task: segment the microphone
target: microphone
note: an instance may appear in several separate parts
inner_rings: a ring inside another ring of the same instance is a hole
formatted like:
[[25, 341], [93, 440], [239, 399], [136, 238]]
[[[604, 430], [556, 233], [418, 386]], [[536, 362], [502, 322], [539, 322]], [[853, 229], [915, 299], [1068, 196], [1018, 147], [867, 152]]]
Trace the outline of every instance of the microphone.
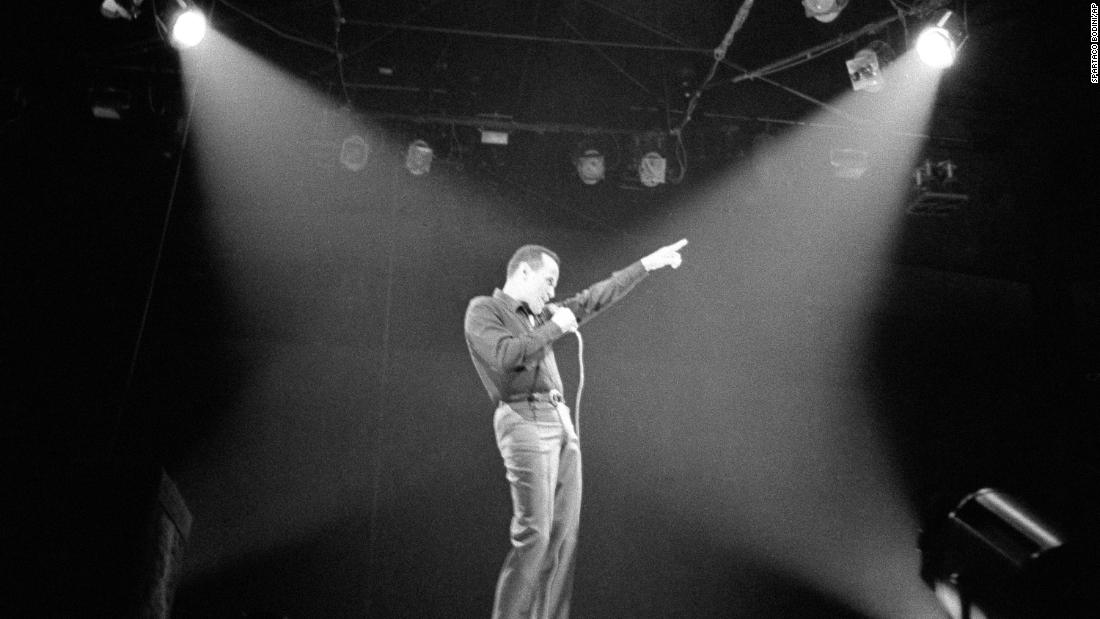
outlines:
[[539, 317], [542, 322], [549, 321], [555, 313], [556, 313], [563, 308], [560, 305], [555, 303], [546, 303], [542, 312]]
[[539, 325], [544, 324], [549, 321], [555, 312], [561, 307], [556, 304], [546, 303], [542, 310], [536, 317], [536, 319]]
[[[563, 308], [559, 305], [555, 303], [545, 303], [543, 312], [540, 315], [541, 322], [545, 322], [551, 319], [554, 314]], [[573, 333], [580, 337], [579, 331], [579, 327], [575, 327], [567, 333]]]

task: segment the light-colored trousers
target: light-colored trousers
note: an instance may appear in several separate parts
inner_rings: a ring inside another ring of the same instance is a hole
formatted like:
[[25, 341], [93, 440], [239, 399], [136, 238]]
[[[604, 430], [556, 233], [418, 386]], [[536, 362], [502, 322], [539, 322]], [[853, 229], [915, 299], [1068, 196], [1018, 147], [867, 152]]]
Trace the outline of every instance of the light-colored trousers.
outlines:
[[569, 408], [563, 404], [519, 402], [499, 405], [494, 414], [494, 430], [510, 486], [513, 509], [510, 531], [512, 547], [499, 574], [492, 619], [565, 619], [569, 615], [582, 494], [581, 457], [578, 438], [569, 415]]

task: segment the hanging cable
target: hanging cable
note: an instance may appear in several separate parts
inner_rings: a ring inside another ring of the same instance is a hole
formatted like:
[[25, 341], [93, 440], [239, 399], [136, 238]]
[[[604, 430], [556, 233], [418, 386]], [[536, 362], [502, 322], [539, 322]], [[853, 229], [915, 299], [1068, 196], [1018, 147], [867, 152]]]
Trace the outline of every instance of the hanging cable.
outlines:
[[578, 348], [578, 383], [574, 409], [575, 425], [575, 429], [579, 441], [580, 429], [581, 402], [585, 381], [585, 373], [583, 353], [583, 338], [579, 330], [573, 332], [577, 338]]
[[678, 127], [673, 131], [674, 135], [679, 135], [690, 120], [704, 89], [714, 77], [718, 67], [723, 61], [736, 33], [744, 24], [755, 0], [745, 0], [735, 16], [732, 24], [719, 46], [713, 52], [714, 61], [711, 66], [706, 77], [700, 85], [693, 93], [683, 117]]
[[340, 45], [341, 30], [342, 26], [345, 22], [341, 5], [339, 0], [333, 0], [334, 16], [334, 40], [333, 44], [334, 52], [337, 62], [337, 73], [345, 104], [351, 106], [351, 99], [349, 94], [345, 77], [344, 62], [344, 55], [341, 50]]
[[[719, 66], [724, 63], [725, 57], [736, 33], [740, 30], [745, 22], [752, 7], [754, 0], [745, 0], [735, 16], [731, 25], [719, 46], [713, 50], [714, 61], [702, 83], [694, 91], [678, 126], [669, 130], [670, 135], [676, 140], [673, 149], [678, 165], [678, 172], [669, 177], [668, 181], [673, 184], [677, 184], [682, 181], [686, 173], [687, 165], [687, 153], [683, 141], [683, 129], [690, 121], [704, 90], [713, 79]], [[666, 113], [669, 108], [666, 104]]]
[[904, 21], [904, 14], [898, 14], [866, 25], [854, 31], [839, 36], [822, 44], [801, 51], [796, 54], [751, 71], [747, 71], [730, 79], [727, 83], [736, 83], [747, 80], [755, 80], [799, 65], [840, 48], [861, 37], [879, 31], [895, 21]]
[[908, 49], [910, 45], [910, 36], [908, 26], [905, 18], [906, 16], [906, 11], [911, 11], [912, 7], [906, 5], [898, 0], [889, 0], [891, 5], [895, 10], [898, 16], [899, 21], [902, 27], [905, 46]]
[[[851, 115], [825, 102], [770, 78], [757, 76], [756, 79], [804, 100], [849, 120], [859, 120]], [[690, 49], [685, 42], [637, 19], [606, 6], [592, 0], [581, 0], [587, 3], [602, 9], [663, 38], [677, 43], [685, 49]], [[738, 64], [724, 59], [720, 62], [744, 75], [749, 74], [749, 70]]]

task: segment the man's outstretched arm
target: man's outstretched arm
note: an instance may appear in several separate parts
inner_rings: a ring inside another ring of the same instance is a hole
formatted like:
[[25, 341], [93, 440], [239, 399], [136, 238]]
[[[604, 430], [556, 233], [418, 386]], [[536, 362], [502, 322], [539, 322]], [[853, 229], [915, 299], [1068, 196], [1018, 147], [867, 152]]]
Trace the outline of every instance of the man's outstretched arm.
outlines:
[[561, 307], [571, 309], [579, 323], [586, 322], [623, 297], [651, 271], [667, 267], [678, 268], [682, 262], [681, 249], [689, 243], [685, 238], [677, 242], [659, 249], [624, 269], [613, 273], [611, 277], [595, 284], [575, 295], [558, 303]]

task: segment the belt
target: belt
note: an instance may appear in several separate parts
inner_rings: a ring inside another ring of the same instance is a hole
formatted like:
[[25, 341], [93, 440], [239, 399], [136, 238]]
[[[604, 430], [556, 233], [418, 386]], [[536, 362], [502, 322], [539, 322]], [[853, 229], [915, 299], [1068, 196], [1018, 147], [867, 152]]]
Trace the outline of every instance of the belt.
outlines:
[[553, 391], [542, 393], [518, 394], [508, 397], [505, 401], [510, 403], [523, 402], [543, 402], [557, 404], [564, 402], [564, 398], [560, 392], [553, 390]]

